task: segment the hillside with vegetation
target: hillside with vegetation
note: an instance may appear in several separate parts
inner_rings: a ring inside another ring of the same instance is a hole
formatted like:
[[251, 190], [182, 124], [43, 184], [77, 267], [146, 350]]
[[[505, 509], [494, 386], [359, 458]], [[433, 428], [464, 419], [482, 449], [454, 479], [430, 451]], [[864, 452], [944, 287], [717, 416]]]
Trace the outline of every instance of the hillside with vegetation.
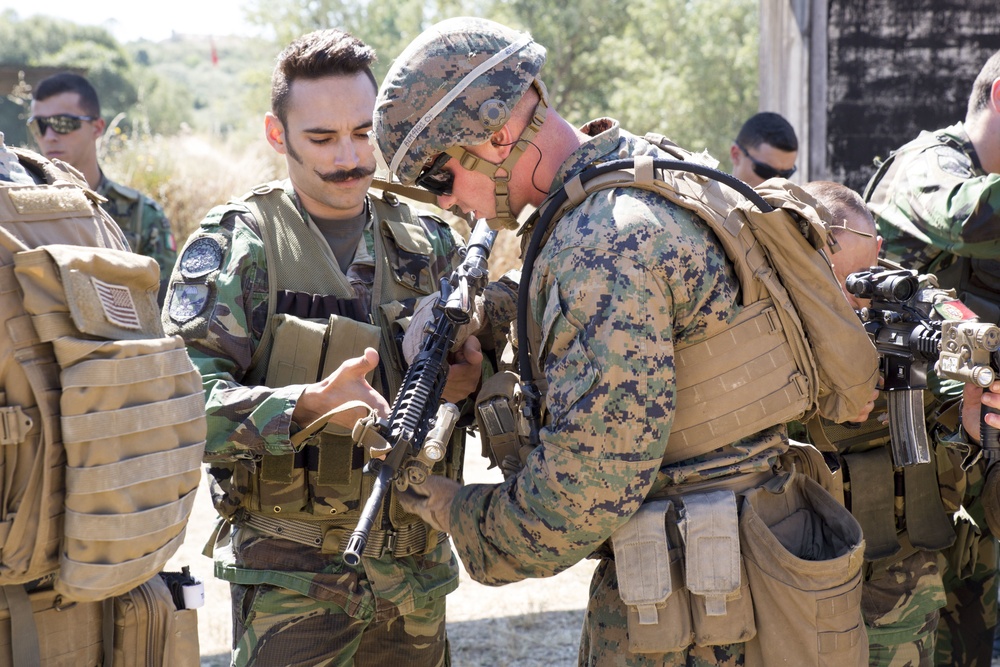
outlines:
[[[262, 117], [269, 107], [269, 76], [276, 55], [293, 37], [321, 27], [344, 26], [375, 47], [380, 55], [375, 76], [382, 78], [395, 55], [424, 28], [446, 17], [464, 15], [486, 16], [530, 32], [549, 52], [542, 74], [554, 104], [563, 116], [577, 125], [597, 116], [613, 116], [635, 134], [657, 130], [694, 151], [706, 149], [729, 167], [726, 152], [742, 121], [757, 110], [757, 0], [474, 0], [268, 0], [247, 0], [245, 11], [250, 22], [266, 27], [277, 39], [176, 35], [167, 41], [118, 43], [106, 29], [43, 16], [22, 17], [11, 9], [0, 13], [0, 68], [71, 67], [83, 70], [99, 90], [108, 130], [102, 144], [102, 163], [111, 177], [149, 193], [164, 205], [182, 242], [209, 208], [261, 181], [283, 177], [283, 163], [262, 138]], [[24, 128], [30, 97], [29, 81], [23, 81], [0, 96], [0, 128], [12, 145], [31, 145]]]

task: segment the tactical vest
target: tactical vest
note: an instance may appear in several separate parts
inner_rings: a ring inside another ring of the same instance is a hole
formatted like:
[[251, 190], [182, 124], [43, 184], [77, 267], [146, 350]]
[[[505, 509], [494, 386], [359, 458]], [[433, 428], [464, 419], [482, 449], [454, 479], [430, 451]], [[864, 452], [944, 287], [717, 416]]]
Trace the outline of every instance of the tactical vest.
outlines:
[[0, 404], [3, 501], [0, 533], [0, 585], [22, 584], [56, 572], [55, 589], [68, 600], [101, 600], [133, 588], [157, 573], [181, 543], [198, 484], [205, 434], [204, 398], [200, 380], [179, 337], [163, 337], [155, 298], [159, 273], [154, 261], [128, 252], [119, 228], [98, 206], [100, 198], [80, 181], [32, 152], [14, 150], [22, 164], [44, 177], [45, 186], [3, 184], [0, 193], [0, 297], [6, 325], [0, 335]]
[[[940, 287], [947, 289], [956, 289], [959, 300], [977, 314], [983, 322], [1000, 323], [1000, 260], [963, 257], [941, 249], [934, 259], [926, 267], [907, 267], [917, 269], [922, 273], [936, 274]], [[866, 186], [863, 197], [869, 204], [876, 218], [887, 202], [881, 202], [876, 190], [881, 182], [892, 183], [900, 166], [898, 159], [901, 155], [920, 152], [936, 146], [948, 146], [963, 154], [965, 149], [958, 140], [942, 133], [921, 136], [892, 153], [879, 165], [878, 169]]]
[[[882, 569], [909, 556], [917, 550], [938, 551], [951, 545], [956, 539], [954, 527], [944, 508], [937, 476], [936, 452], [933, 448], [930, 464], [894, 468], [888, 448], [889, 436], [886, 399], [881, 396], [868, 420], [861, 424], [837, 424], [821, 419], [813, 419], [807, 426], [810, 438], [819, 449], [836, 453], [844, 469], [843, 478], [848, 489], [845, 493], [845, 503], [862, 527], [866, 543], [865, 560], [873, 563], [874, 570]], [[938, 423], [949, 429], [957, 426], [958, 405], [953, 402], [945, 411], [930, 392], [924, 392], [926, 417], [930, 433]]]
[[136, 190], [108, 180], [108, 187], [104, 196], [109, 202], [114, 202], [116, 212], [120, 203], [125, 202], [129, 214], [127, 216], [121, 215], [112, 215], [124, 234], [132, 251], [138, 252], [142, 244], [142, 215], [145, 202], [142, 194]]
[[[429, 272], [434, 250], [424, 229], [413, 218], [409, 209], [390, 195], [382, 199], [368, 197], [374, 218], [375, 272], [370, 311], [363, 314], [343, 306], [355, 297], [354, 290], [340, 271], [326, 243], [305, 223], [284, 183], [275, 182], [259, 186], [232, 206], [250, 212], [260, 225], [268, 268], [268, 323], [244, 381], [246, 385], [265, 384], [272, 387], [319, 380], [335, 368], [334, 354], [354, 339], [362, 339], [380, 352], [380, 372], [372, 383], [389, 399], [400, 386], [404, 365], [395, 336], [402, 300], [423, 297], [438, 288]], [[272, 535], [301, 542], [331, 552], [342, 551], [374, 483], [375, 475], [362, 475], [365, 451], [336, 426], [328, 426], [293, 454], [264, 456], [257, 465], [229, 464], [235, 476], [226, 493], [245, 488], [250, 491], [238, 499], [243, 510], [231, 519]], [[414, 515], [403, 512], [393, 498], [376, 520], [365, 555], [378, 555], [386, 547], [398, 556], [433, 548], [442, 537], [428, 534], [428, 527]], [[276, 311], [282, 293], [332, 296], [338, 312], [306, 318]], [[463, 437], [456, 432], [449, 455], [436, 472], [458, 479], [461, 471]], [[365, 346], [361, 342], [347, 356], [357, 355]]]
[[[654, 191], [672, 202], [696, 213], [716, 234], [733, 266], [741, 288], [741, 308], [731, 322], [708, 322], [703, 336], [696, 342], [678, 341], [675, 346], [676, 409], [663, 464], [693, 459], [769, 427], [817, 412], [841, 421], [856, 415], [867, 401], [877, 377], [877, 352], [845, 298], [824, 254], [828, 237], [817, 216], [818, 203], [791, 183], [769, 193], [771, 203], [785, 208], [763, 213], [724, 190], [716, 180], [680, 170], [655, 170], [651, 156], [636, 156], [634, 169], [608, 172], [582, 184], [579, 175], [564, 185], [569, 198], [553, 216], [554, 221], [601, 188], [632, 187]], [[692, 155], [657, 134], [645, 138], [684, 161]], [[530, 345], [541, 339], [538, 325], [528, 318]], [[781, 275], [782, 259], [795, 268], [794, 279]], [[537, 365], [538, 350], [531, 349], [536, 377], [544, 377]], [[846, 359], [841, 350], [852, 349], [852, 359]]]

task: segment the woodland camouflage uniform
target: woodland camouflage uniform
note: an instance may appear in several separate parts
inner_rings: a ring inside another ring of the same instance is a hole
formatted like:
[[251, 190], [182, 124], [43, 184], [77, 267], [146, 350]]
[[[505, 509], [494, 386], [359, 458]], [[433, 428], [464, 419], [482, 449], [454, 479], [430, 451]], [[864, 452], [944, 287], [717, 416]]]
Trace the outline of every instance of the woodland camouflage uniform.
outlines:
[[[347, 566], [337, 548], [323, 550], [261, 532], [246, 525], [248, 500], [255, 490], [238, 484], [240, 465], [252, 470], [295, 452], [294, 467], [314, 469], [320, 447], [308, 444], [296, 452], [289, 439], [296, 429], [290, 419], [303, 385], [282, 387], [246, 386], [252, 358], [268, 325], [269, 273], [261, 226], [249, 211], [228, 205], [212, 209], [180, 254], [162, 317], [168, 330], [180, 333], [186, 339], [191, 358], [204, 377], [209, 428], [206, 454], [217, 510], [234, 523], [231, 537], [220, 539], [215, 550], [217, 576], [232, 583], [235, 645], [234, 664], [331, 665], [447, 665], [449, 661], [444, 623], [445, 595], [458, 587], [458, 566], [445, 537], [422, 553], [399, 557], [390, 552], [378, 557], [363, 556], [360, 566]], [[424, 254], [393, 258], [394, 274], [418, 281], [424, 294], [437, 289], [438, 278], [447, 275], [460, 260], [458, 240], [439, 218], [413, 215], [430, 243]], [[376, 214], [371, 213], [346, 278], [355, 292], [354, 316], [368, 322], [380, 305], [372, 303], [376, 275], [375, 234], [385, 234]], [[292, 198], [305, 225], [313, 225], [288, 181], [255, 188], [255, 194], [271, 188], [283, 189]], [[363, 448], [348, 446], [344, 464], [353, 476], [360, 475]], [[320, 294], [299, 316], [326, 318], [330, 309]], [[389, 398], [398, 387], [383, 388], [378, 370], [373, 385]], [[251, 628], [245, 612], [252, 606], [257, 615]], [[279, 292], [278, 314], [290, 308]], [[381, 365], [395, 357], [380, 348]], [[376, 210], [369, 195], [365, 211]], [[269, 628], [263, 636], [253, 634], [260, 627]], [[340, 271], [331, 258], [329, 270]], [[357, 498], [348, 507], [358, 510]], [[279, 224], [290, 224], [285, 215]]]
[[[962, 122], [935, 132], [924, 132], [892, 154], [867, 187], [865, 195], [884, 240], [884, 256], [906, 268], [937, 275], [942, 288], [957, 288], [959, 298], [984, 320], [996, 322], [1000, 309], [1000, 261], [996, 241], [1000, 212], [1000, 175], [985, 173]], [[953, 488], [951, 501], [955, 514], [956, 544], [940, 552], [937, 561], [946, 597], [938, 629], [934, 665], [991, 665], [993, 638], [997, 622], [997, 539], [988, 532], [979, 500], [985, 473], [984, 460], [972, 461], [979, 447], [965, 443], [961, 432], [951, 437], [946, 458], [939, 455], [939, 477], [946, 467], [948, 477], [939, 479], [943, 488]], [[896, 614], [917, 601], [904, 583], [897, 590]], [[936, 385], [931, 386], [942, 401], [961, 392], [961, 387]], [[919, 579], [920, 571], [914, 570], [897, 579]], [[922, 562], [921, 569], [928, 573], [934, 565]]]

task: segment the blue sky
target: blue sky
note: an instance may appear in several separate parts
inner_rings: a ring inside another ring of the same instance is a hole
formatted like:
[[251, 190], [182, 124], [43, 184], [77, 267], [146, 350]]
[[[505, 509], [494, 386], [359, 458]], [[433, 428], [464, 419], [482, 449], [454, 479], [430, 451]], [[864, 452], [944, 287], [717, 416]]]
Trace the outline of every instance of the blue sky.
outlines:
[[189, 34], [214, 35], [242, 34], [247, 35], [259, 34], [259, 29], [246, 23], [242, 9], [246, 0], [170, 0], [160, 3], [145, 2], [141, 0], [47, 0], [37, 5], [38, 10], [31, 8], [32, 4], [21, 0], [0, 0], [0, 11], [13, 8], [21, 19], [38, 13], [65, 19], [78, 23], [105, 26], [120, 42], [129, 42], [142, 38], [158, 41], [169, 38], [175, 32]]

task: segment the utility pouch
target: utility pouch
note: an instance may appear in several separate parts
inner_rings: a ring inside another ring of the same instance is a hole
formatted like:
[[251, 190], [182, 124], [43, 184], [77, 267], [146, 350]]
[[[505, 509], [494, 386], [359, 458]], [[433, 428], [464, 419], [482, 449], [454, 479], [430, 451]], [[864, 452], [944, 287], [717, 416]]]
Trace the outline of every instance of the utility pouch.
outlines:
[[745, 568], [741, 565], [736, 497], [731, 489], [683, 496], [684, 511], [680, 526], [684, 542], [684, 560], [686, 572], [686, 585], [690, 592], [695, 644], [702, 646], [711, 646], [746, 642], [756, 634], [752, 601]]
[[849, 476], [851, 493], [850, 510], [862, 527], [866, 545], [865, 558], [870, 561], [888, 558], [901, 550], [895, 525], [894, 506], [894, 474], [889, 452], [887, 447], [876, 447], [867, 451], [842, 455]]
[[98, 602], [70, 602], [51, 588], [26, 592], [23, 585], [0, 586], [0, 667], [22, 667], [39, 664], [48, 667], [72, 667], [102, 665], [102, 604]]
[[193, 609], [178, 609], [167, 585], [161, 576], [154, 576], [147, 582], [125, 593], [105, 602], [105, 635], [113, 648], [113, 667], [198, 667], [200, 663], [200, 650], [197, 628], [197, 611]]
[[868, 644], [860, 605], [864, 546], [860, 525], [848, 511], [814, 481], [798, 473], [780, 474], [769, 482], [746, 493], [740, 513], [740, 533], [743, 558], [753, 598], [758, 636], [745, 644], [745, 665], [755, 667], [788, 664], [837, 667], [868, 665]]
[[522, 467], [531, 449], [521, 426], [520, 407], [520, 386], [518, 376], [511, 371], [502, 371], [491, 376], [484, 381], [476, 400], [475, 413], [482, 444], [482, 456], [490, 461], [490, 467], [500, 466], [506, 477], [512, 470], [512, 465], [504, 465], [505, 459], [512, 463], [516, 460]]
[[629, 651], [635, 653], [662, 653], [679, 651], [690, 645], [693, 638], [689, 592], [683, 584], [682, 556], [679, 544], [670, 545], [667, 536], [666, 523], [675, 523], [676, 515], [671, 500], [659, 500], [644, 505], [622, 526], [611, 537], [620, 596], [627, 609]]
[[[844, 500], [843, 477], [841, 467], [833, 471], [824, 457], [824, 453], [811, 444], [790, 441], [788, 451], [778, 456], [778, 466], [780, 470], [788, 472], [798, 472], [814, 480], [830, 493], [839, 502], [843, 504]], [[832, 451], [829, 456], [837, 456]]]
[[326, 320], [300, 318], [293, 315], [279, 314], [274, 317], [274, 340], [265, 383], [269, 387], [281, 387], [293, 384], [313, 383], [323, 379], [339, 367], [342, 362], [362, 355], [367, 346], [378, 349], [380, 332], [378, 327], [333, 314]]
[[80, 601], [100, 600], [126, 591], [154, 576], [182, 543], [200, 477], [206, 433], [203, 390], [200, 375], [191, 363], [181, 337], [163, 337], [156, 300], [160, 274], [154, 260], [127, 252], [71, 246], [50, 245], [15, 255], [15, 275], [23, 290], [25, 306], [41, 339], [52, 342], [60, 372], [61, 428], [66, 459], [64, 537], [55, 589], [68, 599]]

